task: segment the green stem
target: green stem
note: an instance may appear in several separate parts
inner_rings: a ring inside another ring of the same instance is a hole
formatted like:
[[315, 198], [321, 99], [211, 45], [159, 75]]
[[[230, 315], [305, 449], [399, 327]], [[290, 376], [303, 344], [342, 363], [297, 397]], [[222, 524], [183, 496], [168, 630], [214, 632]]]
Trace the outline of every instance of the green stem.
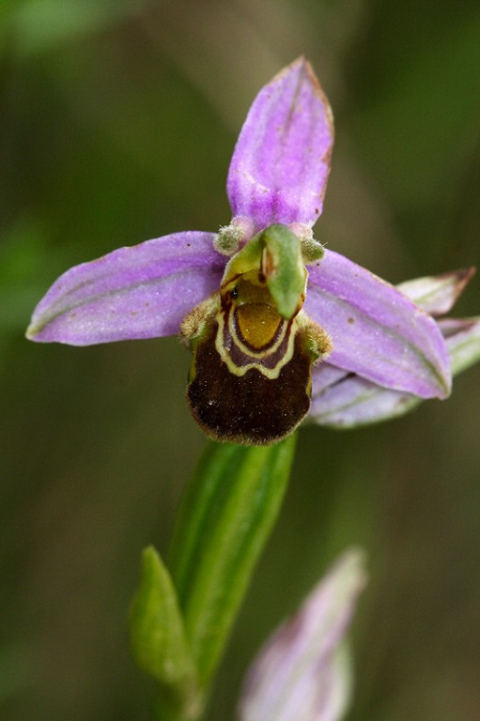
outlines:
[[266, 447], [251, 447], [211, 443], [204, 454], [182, 502], [173, 538], [170, 559], [171, 573], [153, 547], [146, 548], [143, 553], [140, 583], [132, 605], [130, 622], [132, 651], [139, 666], [157, 681], [157, 694], [154, 707], [155, 721], [199, 721], [204, 710], [212, 679], [220, 660], [258, 559], [278, 515], [287, 485], [295, 447], [295, 437], [291, 436], [280, 443]]
[[295, 447], [295, 437], [291, 436], [280, 444], [264, 447], [250, 447], [211, 443], [204, 454], [191, 484], [187, 490], [180, 509], [170, 553], [170, 566], [200, 684], [207, 694], [209, 684], [220, 660], [255, 566], [279, 512], [287, 485]]

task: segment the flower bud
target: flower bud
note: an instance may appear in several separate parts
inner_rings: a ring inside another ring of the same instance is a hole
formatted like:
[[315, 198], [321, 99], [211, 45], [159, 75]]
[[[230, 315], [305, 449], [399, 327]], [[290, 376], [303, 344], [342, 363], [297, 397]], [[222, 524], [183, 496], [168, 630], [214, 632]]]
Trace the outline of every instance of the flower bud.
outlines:
[[348, 651], [343, 642], [353, 614], [358, 595], [366, 583], [363, 554], [357, 550], [350, 550], [341, 557], [326, 576], [307, 598], [297, 613], [277, 630], [261, 651], [247, 675], [239, 706], [239, 721], [337, 721], [342, 718], [349, 704], [351, 685]]

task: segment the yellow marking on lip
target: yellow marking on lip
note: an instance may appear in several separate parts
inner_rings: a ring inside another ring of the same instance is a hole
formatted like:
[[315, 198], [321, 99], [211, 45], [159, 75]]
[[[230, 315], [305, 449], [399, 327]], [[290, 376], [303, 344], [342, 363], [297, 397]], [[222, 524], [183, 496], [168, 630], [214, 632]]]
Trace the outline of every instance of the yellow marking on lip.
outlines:
[[[253, 352], [241, 343], [237, 336], [230, 333], [231, 342], [235, 344], [244, 354], [252, 358], [252, 362], [246, 364], [238, 367], [230, 355], [229, 349], [224, 345], [224, 330], [225, 326], [224, 317], [224, 312], [220, 311], [216, 317], [218, 328], [215, 341], [215, 347], [220, 356], [225, 363], [232, 374], [240, 377], [246, 374], [250, 369], [257, 369], [261, 374], [270, 379], [277, 379], [282, 368], [292, 359], [294, 350], [294, 343], [297, 332], [297, 326], [295, 322], [289, 324], [282, 319], [283, 327], [279, 339], [269, 348], [265, 351]], [[285, 352], [273, 368], [263, 366], [261, 360], [276, 351], [283, 340], [287, 331], [289, 335], [287, 348]], [[226, 325], [229, 331], [232, 324]]]
[[279, 331], [275, 340], [268, 346], [255, 350], [243, 342], [244, 340], [238, 333], [235, 308], [232, 308], [223, 315], [221, 311], [218, 313], [217, 320], [220, 326], [224, 327], [224, 318], [226, 321], [226, 327], [232, 341], [242, 353], [260, 362], [265, 358], [277, 352], [284, 340], [287, 333], [291, 333], [292, 323], [286, 321], [280, 317], [279, 324]]
[[240, 305], [236, 310], [235, 315], [239, 333], [243, 341], [255, 350], [260, 351], [271, 343], [275, 337], [283, 320], [274, 307], [265, 304], [251, 303]]

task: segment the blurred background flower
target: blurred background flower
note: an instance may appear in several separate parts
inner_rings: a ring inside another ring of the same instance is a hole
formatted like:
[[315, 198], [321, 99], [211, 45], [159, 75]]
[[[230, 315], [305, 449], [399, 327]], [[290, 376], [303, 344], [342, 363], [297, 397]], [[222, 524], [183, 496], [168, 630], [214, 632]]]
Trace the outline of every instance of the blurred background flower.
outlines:
[[264, 645], [248, 671], [243, 687], [238, 709], [240, 721], [338, 721], [343, 718], [350, 704], [352, 693], [352, 671], [349, 649], [345, 640], [355, 609], [357, 598], [367, 581], [362, 552], [358, 549], [351, 549], [343, 554], [310, 593], [296, 613], [281, 625]]
[[[0, 22], [1, 83], [0, 188], [0, 370], [2, 374], [0, 570], [0, 710], [7, 721], [149, 719], [147, 683], [129, 660], [126, 610], [136, 582], [139, 550], [150, 542], [165, 550], [182, 487], [205, 443], [180, 399], [190, 359], [174, 338], [78, 349], [28, 344], [22, 336], [36, 301], [65, 268], [116, 248], [182, 229], [211, 229], [230, 220], [224, 174], [251, 98], [282, 67], [304, 52], [311, 60], [334, 109], [337, 129], [333, 166], [323, 215], [315, 230], [319, 240], [393, 282], [480, 263], [479, 202], [480, 9], [477, 2], [347, 0], [149, 0], [4, 0]], [[371, 559], [371, 582], [355, 626], [354, 644], [358, 673], [352, 721], [452, 721], [472, 721], [479, 707], [480, 501], [478, 434], [480, 368], [456, 378], [451, 400], [424, 404], [415, 413], [388, 424], [349, 433], [304, 428], [286, 505], [243, 610], [218, 683], [210, 721], [230, 719], [242, 676], [260, 642], [313, 586], [319, 569], [351, 542], [365, 546]], [[454, 309], [459, 318], [478, 313], [478, 277]]]

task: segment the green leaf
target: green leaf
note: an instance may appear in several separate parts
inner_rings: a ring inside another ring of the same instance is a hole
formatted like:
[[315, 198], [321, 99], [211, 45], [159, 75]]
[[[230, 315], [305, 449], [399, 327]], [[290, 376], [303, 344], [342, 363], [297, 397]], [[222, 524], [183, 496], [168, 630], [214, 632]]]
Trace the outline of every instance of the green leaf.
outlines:
[[130, 625], [132, 652], [138, 665], [159, 682], [164, 718], [193, 719], [198, 718], [202, 707], [201, 697], [199, 693], [194, 661], [187, 641], [182, 617], [178, 605], [176, 593], [169, 574], [155, 549], [151, 546], [143, 550], [140, 586], [132, 603]]
[[295, 437], [291, 436], [279, 444], [265, 447], [250, 447], [211, 443], [204, 454], [181, 507], [171, 549], [171, 568], [184, 618], [186, 630], [202, 686], [206, 687], [216, 669], [255, 566], [279, 511], [287, 483], [295, 447]]

